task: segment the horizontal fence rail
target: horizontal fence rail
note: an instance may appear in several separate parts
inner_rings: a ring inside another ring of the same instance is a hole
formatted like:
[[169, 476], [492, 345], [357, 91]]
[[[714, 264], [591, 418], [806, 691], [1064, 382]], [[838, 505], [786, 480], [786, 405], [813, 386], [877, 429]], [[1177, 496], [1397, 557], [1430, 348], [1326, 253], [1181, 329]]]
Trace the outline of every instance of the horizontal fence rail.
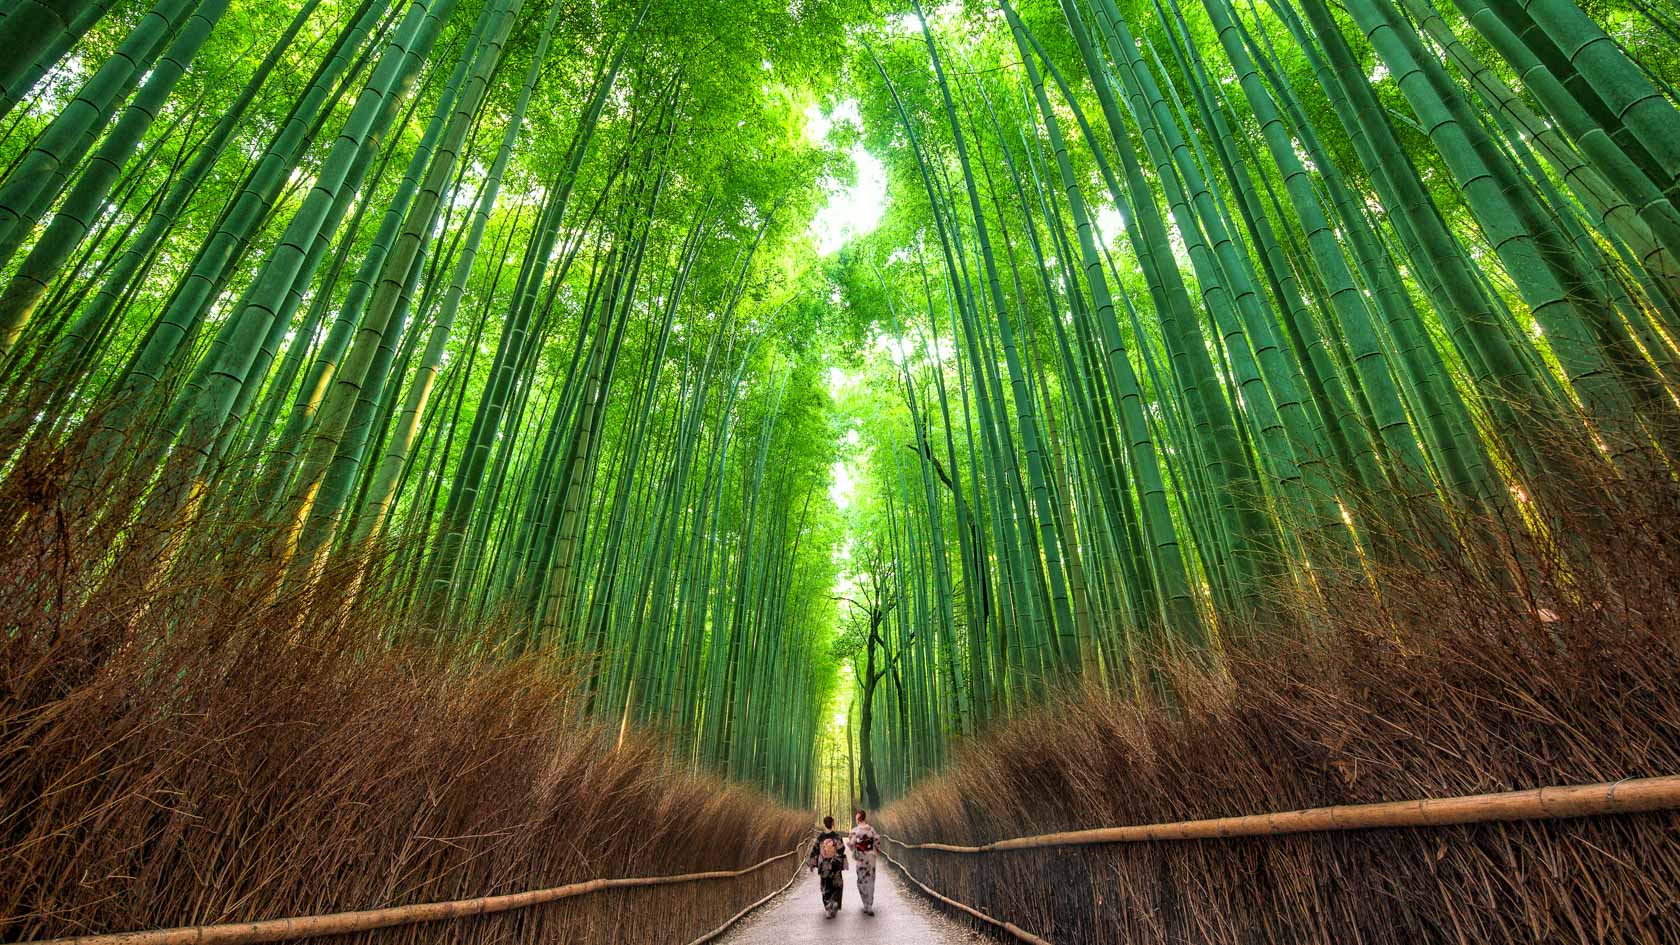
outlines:
[[[597, 879], [519, 893], [310, 916], [130, 932], [98, 934], [14, 943], [10, 945], [244, 945], [295, 940], [518, 910], [610, 889], [679, 884], [742, 877], [797, 854], [798, 847], [742, 869], [661, 876]], [[750, 907], [729, 921], [740, 918]]]
[[1281, 812], [1165, 823], [1089, 829], [1012, 838], [974, 846], [932, 842], [907, 842], [886, 835], [883, 839], [905, 848], [965, 854], [976, 854], [1052, 847], [1157, 841], [1177, 841], [1278, 835], [1364, 829], [1420, 827], [1642, 813], [1680, 809], [1680, 774], [1591, 784], [1543, 787], [1535, 789], [1455, 797], [1323, 807]]
[[[905, 849], [975, 854], [1056, 847], [1158, 841], [1179, 841], [1279, 835], [1363, 829], [1404, 828], [1556, 819], [1680, 810], [1680, 774], [1582, 785], [1553, 786], [1527, 790], [1454, 797], [1325, 807], [1243, 816], [1072, 831], [1012, 838], [976, 846], [931, 842], [908, 842], [883, 834], [882, 840]], [[926, 895], [1032, 945], [1053, 945], [1049, 941], [1008, 921], [989, 915], [928, 887], [883, 850], [882, 855]]]

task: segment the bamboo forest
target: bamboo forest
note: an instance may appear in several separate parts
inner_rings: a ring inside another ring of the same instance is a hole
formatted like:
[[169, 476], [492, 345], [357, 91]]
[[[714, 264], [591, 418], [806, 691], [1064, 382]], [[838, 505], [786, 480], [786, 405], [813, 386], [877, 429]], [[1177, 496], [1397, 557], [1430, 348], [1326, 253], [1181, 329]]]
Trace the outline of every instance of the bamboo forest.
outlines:
[[236, 945], [324, 936], [362, 943], [682, 942], [742, 919], [732, 943], [817, 941], [778, 923], [823, 921], [813, 886], [742, 920], [803, 866], [820, 818], [865, 811], [882, 836], [882, 914], [842, 912], [833, 941], [1166, 943], [1669, 942], [1680, 940], [1680, 126], [1680, 8], [1671, 0], [260, 0], [0, 0], [0, 941], [88, 945]]

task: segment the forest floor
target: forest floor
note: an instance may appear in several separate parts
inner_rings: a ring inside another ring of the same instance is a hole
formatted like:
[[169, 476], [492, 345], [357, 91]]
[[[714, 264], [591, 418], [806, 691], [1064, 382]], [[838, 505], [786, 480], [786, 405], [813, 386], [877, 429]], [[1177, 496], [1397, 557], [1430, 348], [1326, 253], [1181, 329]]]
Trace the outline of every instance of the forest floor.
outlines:
[[720, 941], [720, 945], [866, 945], [962, 945], [991, 940], [940, 913], [934, 906], [908, 890], [901, 878], [883, 861], [877, 873], [873, 916], [864, 915], [850, 872], [847, 876], [842, 910], [831, 920], [824, 917], [815, 876], [807, 871], [793, 887], [747, 918]]

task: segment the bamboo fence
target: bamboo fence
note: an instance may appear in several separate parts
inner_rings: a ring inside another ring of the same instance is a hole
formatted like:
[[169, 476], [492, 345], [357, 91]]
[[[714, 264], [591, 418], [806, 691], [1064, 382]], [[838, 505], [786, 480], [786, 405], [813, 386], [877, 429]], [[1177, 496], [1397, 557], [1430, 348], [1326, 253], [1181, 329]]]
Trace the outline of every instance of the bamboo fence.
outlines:
[[[1406, 828], [1644, 813], [1680, 809], [1680, 775], [1665, 776], [1454, 797], [1335, 806], [1253, 815], [1062, 832], [1013, 838], [975, 846], [931, 842], [911, 843], [883, 834], [883, 840], [904, 848], [966, 854], [977, 854], [1054, 847], [1152, 841], [1176, 841], [1280, 835], [1362, 829]], [[1031, 945], [1052, 945], [1050, 941], [931, 889], [883, 850], [882, 855], [927, 895]]]
[[789, 889], [800, 877], [800, 869], [798, 865], [787, 883], [744, 908], [715, 929], [691, 941], [688, 945], [706, 945], [720, 937], [744, 917]]
[[[645, 887], [732, 878], [752, 873], [799, 853], [797, 848], [742, 869], [661, 876], [597, 879], [519, 893], [319, 915], [246, 922], [60, 938], [12, 945], [245, 945], [292, 940], [490, 914], [521, 909], [616, 888]], [[771, 897], [763, 898], [729, 920], [731, 924]], [[709, 941], [717, 931], [697, 941]]]
[[[1094, 844], [1212, 839], [1350, 830], [1420, 827], [1642, 813], [1680, 809], [1680, 775], [1665, 776], [1455, 797], [1325, 807], [1264, 814], [1062, 832], [1013, 838], [975, 846], [928, 842], [915, 844], [884, 835], [882, 839], [904, 848], [970, 854]], [[597, 879], [520, 893], [313, 916], [52, 939], [12, 945], [248, 945], [362, 931], [515, 910], [615, 888], [642, 887], [733, 878], [751, 873], [798, 854], [797, 848], [742, 869], [665, 876]], [[945, 896], [918, 881], [899, 861], [882, 854], [926, 895], [1035, 945], [1050, 945], [1047, 940]], [[708, 943], [741, 918], [791, 886], [791, 882], [745, 908], [719, 928], [690, 944]]]
[[1176, 841], [1280, 835], [1332, 831], [1441, 826], [1506, 821], [1543, 820], [1640, 813], [1680, 809], [1680, 775], [1664, 776], [1464, 796], [1313, 808], [1282, 812], [1165, 823], [1089, 829], [1019, 837], [973, 846], [933, 842], [918, 843], [883, 837], [901, 847], [964, 854], [976, 854], [1051, 847], [1156, 841]]
[[1050, 941], [1025, 930], [1013, 923], [995, 918], [961, 902], [944, 895], [921, 882], [901, 863], [882, 850], [881, 855], [902, 873], [908, 881], [917, 887], [926, 895], [984, 922], [1004, 930], [1017, 939], [1035, 945], [1054, 945]]

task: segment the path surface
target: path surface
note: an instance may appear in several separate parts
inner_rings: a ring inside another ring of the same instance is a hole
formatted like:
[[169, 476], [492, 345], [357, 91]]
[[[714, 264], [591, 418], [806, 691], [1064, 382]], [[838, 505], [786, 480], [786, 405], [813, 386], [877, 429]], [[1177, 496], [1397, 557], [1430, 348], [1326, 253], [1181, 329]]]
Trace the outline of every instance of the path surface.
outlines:
[[719, 945], [879, 945], [967, 945], [987, 941], [977, 933], [937, 912], [933, 906], [906, 886], [902, 878], [883, 860], [877, 872], [874, 917], [863, 915], [851, 872], [847, 872], [843, 909], [831, 920], [824, 917], [815, 877], [807, 870], [793, 887], [743, 920], [737, 927], [719, 941]]

